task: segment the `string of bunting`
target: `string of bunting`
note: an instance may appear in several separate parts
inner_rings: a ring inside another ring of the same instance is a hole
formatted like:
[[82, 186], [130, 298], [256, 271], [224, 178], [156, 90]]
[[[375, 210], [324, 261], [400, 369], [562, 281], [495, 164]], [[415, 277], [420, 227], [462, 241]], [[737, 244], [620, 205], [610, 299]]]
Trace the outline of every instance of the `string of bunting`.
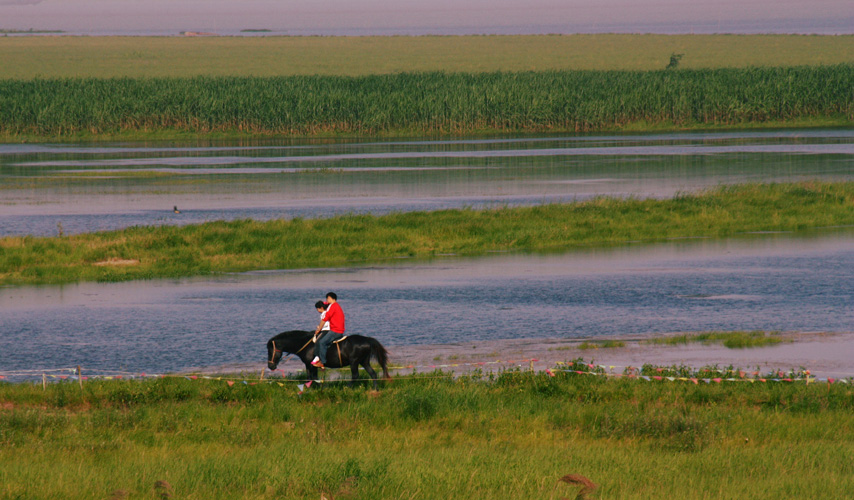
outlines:
[[[131, 372], [115, 370], [87, 369], [87, 373], [95, 372], [97, 374], [81, 376], [83, 380], [113, 380], [147, 378], [167, 378], [171, 377], [184, 378], [190, 380], [202, 379], [213, 380], [220, 380], [249, 383], [241, 378], [218, 377], [198, 375], [159, 374], [150, 374], [143, 372]], [[77, 380], [77, 367], [69, 368], [21, 370], [11, 371], [0, 371], [0, 380], [9, 377], [18, 377], [31, 378], [45, 376], [52, 379], [67, 380]], [[453, 368], [465, 366], [484, 366], [488, 365], [539, 362], [537, 358], [518, 360], [503, 360], [445, 364], [390, 366], [389, 370], [416, 369], [430, 369]], [[271, 370], [265, 369], [264, 373], [275, 374], [279, 371], [283, 377], [287, 376], [283, 369]], [[295, 381], [312, 382], [309, 379]], [[349, 381], [349, 379], [335, 379], [339, 381]]]
[[[763, 376], [757, 371], [706, 369], [696, 372], [711, 375], [716, 373], [721, 376], [701, 376], [695, 373], [690, 376], [672, 374], [674, 368], [658, 367], [654, 368], [658, 375], [643, 374], [639, 368], [630, 366], [607, 365], [575, 362], [571, 363], [557, 362], [555, 368], [546, 368], [543, 372], [552, 377], [559, 373], [566, 373], [613, 378], [627, 378], [649, 381], [690, 382], [695, 384], [704, 383], [743, 382], [758, 383], [779, 382], [797, 382], [838, 384], [853, 384], [852, 378], [812, 377], [809, 370], [788, 373], [779, 371]], [[287, 379], [285, 370], [279, 369], [271, 371], [265, 368], [259, 380], [250, 380], [243, 377], [229, 377], [205, 375], [161, 374], [140, 373], [95, 369], [87, 370], [88, 375], [78, 375], [78, 368], [57, 368], [59, 369], [0, 371], [0, 380], [6, 380], [11, 377], [30, 378], [41, 376], [43, 380], [127, 380], [153, 378], [183, 378], [187, 380], [207, 380], [224, 381], [230, 387], [239, 384], [254, 386], [260, 383], [273, 383], [283, 387], [294, 382], [300, 395], [314, 384], [323, 381], [306, 379]], [[536, 358], [526, 358], [519, 360], [508, 360], [484, 361], [464, 363], [396, 366], [389, 368], [393, 370], [427, 368], [431, 369], [506, 364], [530, 363], [533, 372], [533, 364], [540, 361]], [[448, 375], [439, 376], [412, 375], [408, 378], [448, 378]], [[282, 377], [264, 379], [264, 375], [268, 373], [274, 376], [278, 371]], [[334, 382], [351, 382], [350, 378], [336, 378]]]
[[524, 358], [517, 360], [503, 360], [487, 361], [469, 362], [444, 364], [414, 365], [396, 366], [392, 369], [422, 369], [427, 368], [431, 369], [452, 368], [468, 366], [483, 366], [501, 364], [514, 364], [536, 362], [541, 361], [537, 358]]
[[[601, 365], [588, 364], [582, 365], [557, 362], [558, 368], [544, 370], [548, 375], [555, 376], [555, 371], [615, 378], [630, 378], [648, 381], [676, 381], [698, 383], [747, 382], [753, 383], [784, 382], [828, 383], [832, 384], [836, 383], [849, 384], [853, 383], [850, 378], [836, 378], [830, 377], [824, 378], [812, 377], [809, 369], [798, 373], [777, 371], [771, 376], [761, 376], [759, 371], [707, 369], [700, 371], [702, 372], [737, 375], [737, 377], [710, 377], [662, 375], [643, 375], [639, 368], [631, 366]], [[656, 367], [655, 371], [661, 374], [674, 370], [664, 367]], [[622, 372], [614, 371], [619, 368], [623, 368]], [[587, 369], [578, 370], [579, 366]]]

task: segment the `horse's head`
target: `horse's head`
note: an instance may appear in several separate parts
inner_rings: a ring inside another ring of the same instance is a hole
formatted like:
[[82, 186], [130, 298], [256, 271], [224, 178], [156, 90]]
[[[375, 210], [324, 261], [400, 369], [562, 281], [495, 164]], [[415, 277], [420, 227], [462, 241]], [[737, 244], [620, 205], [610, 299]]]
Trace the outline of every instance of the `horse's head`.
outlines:
[[267, 363], [268, 369], [272, 371], [276, 369], [283, 355], [283, 352], [280, 347], [276, 345], [276, 341], [272, 339], [267, 342], [268, 363]]
[[312, 343], [313, 332], [305, 331], [293, 330], [280, 333], [267, 341], [267, 365], [270, 370], [275, 370], [282, 358], [284, 353], [288, 353], [293, 354], [303, 359], [308, 355], [308, 346]]

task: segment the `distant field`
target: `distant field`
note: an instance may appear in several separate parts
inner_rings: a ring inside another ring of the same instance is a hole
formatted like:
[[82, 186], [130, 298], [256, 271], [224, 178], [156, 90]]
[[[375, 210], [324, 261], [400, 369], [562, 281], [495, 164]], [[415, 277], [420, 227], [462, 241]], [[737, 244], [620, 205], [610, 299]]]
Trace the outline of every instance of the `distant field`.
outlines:
[[654, 70], [666, 68], [672, 53], [684, 54], [679, 67], [691, 69], [760, 66], [770, 67], [854, 63], [854, 36], [750, 35], [605, 35], [402, 37], [217, 37], [205, 38], [151, 37], [0, 37], [0, 78], [30, 79], [37, 77], [141, 77], [341, 75], [351, 76], [426, 71], [469, 72], [571, 70]]

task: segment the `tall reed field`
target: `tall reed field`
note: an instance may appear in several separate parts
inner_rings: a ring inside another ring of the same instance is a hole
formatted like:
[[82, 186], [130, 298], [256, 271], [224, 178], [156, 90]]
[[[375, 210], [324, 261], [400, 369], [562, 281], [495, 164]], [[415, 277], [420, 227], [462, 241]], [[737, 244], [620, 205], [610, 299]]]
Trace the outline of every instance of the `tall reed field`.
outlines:
[[770, 123], [779, 126], [791, 121], [850, 125], [854, 120], [854, 64], [828, 66], [773, 68], [740, 68], [697, 70], [499, 72], [495, 73], [410, 73], [349, 77], [337, 76], [62, 79], [0, 80], [0, 135], [7, 139], [48, 137], [65, 138], [154, 133], [199, 134], [231, 133], [308, 136], [328, 134], [371, 135], [432, 135], [489, 132], [541, 132], [739, 126]]
[[213, 222], [188, 226], [134, 227], [117, 231], [54, 237], [0, 237], [0, 284], [66, 283], [88, 280], [108, 281], [187, 276], [266, 269], [287, 269], [362, 265], [397, 258], [431, 258], [443, 254], [480, 255], [490, 251], [556, 252], [589, 247], [659, 242], [671, 238], [719, 238], [757, 231], [792, 231], [854, 224], [854, 182], [727, 185], [704, 192], [682, 195], [666, 200], [601, 198], [579, 203], [476, 210], [471, 209], [402, 213], [379, 216], [350, 215], [324, 219]]
[[854, 392], [847, 384], [759, 383], [727, 382], [716, 384], [615, 379], [559, 372], [553, 378], [544, 373], [509, 371], [491, 375], [474, 373], [454, 380], [447, 372], [398, 377], [377, 392], [329, 384], [297, 396], [296, 382], [229, 386], [223, 381], [173, 378], [138, 381], [89, 381], [81, 388], [75, 383], [0, 385], [0, 498], [243, 499], [293, 498], [298, 499], [573, 499], [580, 489], [559, 479], [578, 474], [599, 486], [585, 498], [625, 500], [667, 498], [846, 499], [854, 489]]

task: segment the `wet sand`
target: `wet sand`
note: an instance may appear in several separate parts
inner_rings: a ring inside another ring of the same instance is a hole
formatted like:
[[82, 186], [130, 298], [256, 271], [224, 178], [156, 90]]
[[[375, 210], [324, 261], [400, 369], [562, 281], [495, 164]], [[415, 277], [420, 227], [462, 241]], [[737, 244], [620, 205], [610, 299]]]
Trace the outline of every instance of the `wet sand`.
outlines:
[[[530, 369], [532, 359], [535, 370], [540, 370], [580, 358], [587, 362], [612, 367], [614, 372], [620, 373], [628, 366], [640, 367], [646, 363], [661, 366], [683, 365], [694, 368], [717, 365], [721, 367], [729, 366], [766, 373], [772, 371], [805, 368], [818, 377], [854, 377], [854, 333], [814, 333], [791, 333], [783, 335], [790, 342], [764, 347], [733, 349], [717, 344], [656, 345], [645, 343], [648, 338], [642, 337], [631, 338], [551, 339], [498, 340], [493, 342], [451, 344], [424, 346], [403, 346], [393, 349], [391, 358], [395, 365], [412, 366], [418, 371], [438, 369], [463, 372], [478, 368], [488, 371], [516, 366]], [[618, 340], [625, 343], [625, 347], [581, 349], [582, 343], [598, 343], [605, 340]]]
[[[813, 376], [820, 378], [843, 378], [854, 377], [854, 333], [790, 332], [780, 335], [786, 342], [772, 346], [734, 349], [718, 344], [693, 343], [680, 345], [657, 345], [646, 343], [650, 336], [565, 339], [550, 338], [505, 340], [483, 342], [388, 346], [392, 374], [424, 373], [439, 370], [461, 374], [479, 369], [485, 372], [494, 372], [514, 368], [544, 370], [580, 358], [586, 362], [605, 366], [614, 373], [622, 373], [627, 366], [640, 367], [646, 364], [661, 366], [683, 365], [696, 369], [708, 366], [733, 367], [764, 374], [779, 370], [808, 369]], [[236, 372], [258, 373], [259, 365], [234, 365], [202, 370], [206, 373]], [[625, 347], [581, 349], [583, 343], [599, 343], [606, 340], [617, 340], [625, 343]], [[300, 361], [292, 357], [278, 367], [285, 373], [292, 374], [305, 369]], [[344, 377], [343, 373], [332, 372], [330, 379]]]

